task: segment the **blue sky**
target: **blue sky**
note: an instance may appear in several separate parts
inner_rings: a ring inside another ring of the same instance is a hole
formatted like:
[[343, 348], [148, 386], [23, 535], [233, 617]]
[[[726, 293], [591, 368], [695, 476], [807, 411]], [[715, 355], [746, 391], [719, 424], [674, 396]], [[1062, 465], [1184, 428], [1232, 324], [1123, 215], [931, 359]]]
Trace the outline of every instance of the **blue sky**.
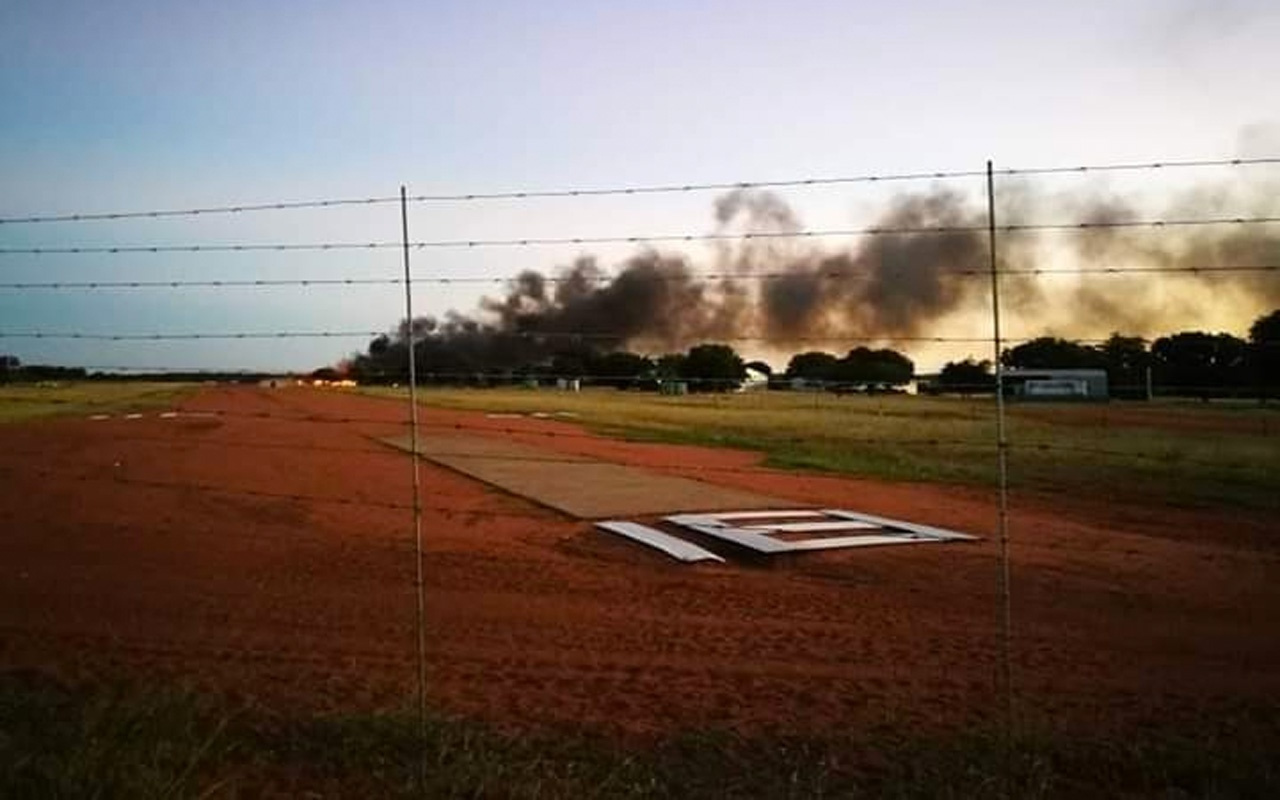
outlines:
[[[980, 167], [989, 156], [1007, 167], [1280, 154], [1280, 115], [1273, 82], [1280, 69], [1280, 5], [1266, 0], [1081, 2], [748, 3], [648, 2], [295, 3], [8, 2], [0, 12], [0, 216], [392, 194], [405, 182], [412, 193], [764, 179]], [[396, 287], [387, 288], [0, 293], [0, 329], [126, 333], [388, 328], [400, 312]], [[711, 195], [414, 206], [411, 223], [415, 238], [596, 235], [709, 230]], [[0, 246], [395, 239], [397, 211], [385, 208], [283, 212], [184, 220], [0, 226]], [[399, 270], [398, 252], [371, 253], [0, 257], [7, 280], [391, 276]], [[307, 368], [364, 345], [356, 339], [263, 344], [171, 342], [123, 345], [0, 339], [0, 349], [32, 361], [161, 366]], [[436, 252], [414, 257], [420, 275], [496, 275], [566, 263], [577, 249]], [[892, 189], [846, 187], [786, 194], [808, 226], [848, 226], [867, 222]], [[472, 310], [482, 288], [425, 285], [414, 294], [421, 311]], [[1141, 193], [1152, 186], [1120, 178], [1110, 189]], [[596, 248], [607, 263], [626, 254], [623, 248]]]

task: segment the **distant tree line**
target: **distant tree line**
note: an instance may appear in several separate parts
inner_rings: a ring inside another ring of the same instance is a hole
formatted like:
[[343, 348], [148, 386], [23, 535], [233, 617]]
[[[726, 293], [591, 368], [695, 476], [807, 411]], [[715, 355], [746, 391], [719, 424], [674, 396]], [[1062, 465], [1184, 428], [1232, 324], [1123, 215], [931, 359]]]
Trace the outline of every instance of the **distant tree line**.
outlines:
[[24, 365], [16, 356], [0, 354], [0, 383], [14, 383], [71, 380], [85, 380], [89, 375], [85, 369], [77, 367], [66, 367], [50, 365]]
[[71, 367], [41, 364], [23, 364], [17, 356], [0, 354], [0, 383], [32, 383], [74, 381], [157, 382], [196, 382], [207, 381], [253, 383], [275, 376], [269, 373], [199, 371], [185, 372], [164, 371], [119, 373], [96, 370], [90, 371], [82, 367]]
[[[1008, 368], [1033, 369], [1103, 369], [1107, 374], [1111, 395], [1119, 397], [1146, 397], [1148, 381], [1159, 394], [1174, 396], [1245, 396], [1265, 398], [1280, 396], [1280, 308], [1253, 321], [1246, 340], [1229, 334], [1185, 331], [1158, 338], [1149, 345], [1142, 338], [1114, 333], [1106, 342], [1094, 345], [1053, 337], [1040, 337], [1003, 351], [1001, 363]], [[945, 364], [934, 386], [939, 390], [963, 392], [990, 391], [995, 387], [991, 361], [966, 360]]]
[[[776, 375], [765, 361], [746, 361], [731, 346], [713, 343], [701, 344], [681, 352], [652, 357], [621, 350], [607, 350], [587, 344], [568, 345], [546, 353], [530, 348], [526, 340], [492, 333], [469, 342], [439, 337], [428, 331], [414, 334], [415, 375], [420, 384], [488, 386], [577, 379], [584, 385], [653, 390], [665, 383], [680, 382], [691, 392], [729, 391], [739, 389], [752, 371], [774, 388], [805, 386], [860, 388], [901, 386], [914, 378], [914, 363], [903, 354], [888, 349], [855, 348], [842, 357], [816, 350], [793, 356], [784, 374]], [[370, 343], [366, 352], [354, 355], [345, 365], [346, 374], [361, 383], [403, 383], [408, 381], [408, 325], [393, 334], [379, 336]]]
[[[759, 361], [748, 365], [734, 349], [724, 344], [700, 344], [683, 352], [651, 357], [621, 350], [606, 351], [588, 345], [569, 345], [546, 354], [530, 352], [523, 360], [518, 356], [528, 346], [514, 337], [507, 347], [492, 344], [497, 337], [485, 339], [483, 348], [465, 348], [424, 335], [414, 339], [415, 367], [419, 384], [490, 386], [577, 379], [583, 384], [628, 389], [654, 389], [663, 382], [677, 381], [686, 383], [689, 391], [725, 391], [738, 388], [748, 376], [748, 367], [768, 369]], [[345, 366], [346, 374], [361, 383], [403, 383], [408, 381], [408, 337], [403, 331], [394, 337], [382, 335], [371, 342], [366, 353], [354, 355]]]
[[[576, 379], [584, 384], [625, 389], [653, 389], [670, 380], [687, 383], [689, 391], [727, 391], [741, 387], [749, 368], [767, 377], [771, 388], [827, 388], [839, 391], [891, 391], [915, 379], [915, 366], [909, 357], [892, 349], [855, 348], [840, 356], [824, 351], [807, 351], [791, 356], [785, 371], [775, 375], [765, 362], [747, 362], [727, 344], [701, 344], [683, 352], [653, 357], [580, 343], [546, 351], [520, 337], [489, 334], [471, 341], [442, 338], [427, 331], [415, 335], [415, 361], [420, 384], [496, 385]], [[1191, 331], [1170, 334], [1148, 344], [1143, 338], [1116, 333], [1099, 345], [1043, 336], [1002, 351], [1001, 362], [1008, 369], [1104, 369], [1114, 396], [1145, 396], [1149, 379], [1161, 394], [1201, 396], [1243, 395], [1269, 397], [1280, 395], [1280, 313], [1279, 309], [1254, 321], [1246, 340], [1228, 334]], [[345, 374], [363, 383], [407, 383], [407, 325], [395, 334], [379, 336], [345, 365]], [[991, 392], [995, 386], [991, 361], [970, 359], [947, 363], [926, 388], [936, 392]]]

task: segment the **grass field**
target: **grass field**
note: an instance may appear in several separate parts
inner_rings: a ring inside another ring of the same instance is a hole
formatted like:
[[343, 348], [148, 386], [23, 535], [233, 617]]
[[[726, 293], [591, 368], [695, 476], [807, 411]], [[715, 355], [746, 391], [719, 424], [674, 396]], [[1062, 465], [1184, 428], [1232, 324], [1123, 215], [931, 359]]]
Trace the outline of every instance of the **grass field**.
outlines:
[[[888, 479], [990, 485], [995, 482], [994, 411], [991, 399], [932, 398], [912, 396], [849, 397], [784, 392], [673, 397], [608, 390], [569, 393], [522, 389], [427, 389], [419, 394], [423, 405], [506, 413], [569, 412], [594, 431], [633, 439], [751, 449], [765, 453], [768, 466], [808, 469]], [[1018, 489], [1048, 492], [1106, 492], [1109, 498], [1192, 507], [1230, 506], [1264, 510], [1280, 508], [1273, 479], [1280, 467], [1280, 406], [1168, 403], [1091, 405], [1010, 405], [1009, 414], [1011, 484]], [[403, 392], [371, 387], [363, 391], [386, 396]]]
[[286, 719], [251, 707], [229, 708], [184, 690], [149, 691], [120, 685], [73, 691], [47, 679], [0, 676], [0, 707], [5, 723], [0, 735], [0, 797], [234, 798], [249, 790], [251, 796], [605, 799], [622, 798], [969, 798], [1182, 797], [1233, 798], [1275, 796], [1280, 780], [1272, 760], [1276, 731], [1245, 719], [1234, 722], [1227, 737], [1210, 730], [1188, 738], [1153, 730], [1139, 737], [1068, 735], [1048, 727], [1024, 731], [1011, 740], [988, 728], [974, 728], [957, 737], [923, 738], [904, 730], [880, 729], [872, 738], [751, 740], [726, 732], [691, 733], [638, 752], [575, 733], [512, 736], [473, 722], [433, 715], [428, 722], [420, 758], [417, 718], [410, 711]]
[[195, 387], [189, 384], [169, 383], [84, 381], [80, 382], [59, 382], [48, 384], [18, 384], [0, 385], [0, 423], [23, 421], [42, 417], [125, 412], [169, 405], [192, 391]]

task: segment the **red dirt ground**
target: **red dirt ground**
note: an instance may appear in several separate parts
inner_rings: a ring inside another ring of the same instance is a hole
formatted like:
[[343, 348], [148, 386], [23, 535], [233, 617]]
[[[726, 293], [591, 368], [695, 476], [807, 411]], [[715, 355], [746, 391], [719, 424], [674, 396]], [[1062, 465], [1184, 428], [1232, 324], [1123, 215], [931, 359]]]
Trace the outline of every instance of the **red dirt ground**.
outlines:
[[[173, 681], [287, 710], [360, 710], [407, 705], [414, 687], [413, 553], [408, 457], [371, 440], [402, 431], [403, 407], [389, 401], [321, 391], [210, 387], [182, 407], [218, 416], [95, 421], [68, 418], [0, 428], [0, 667], [37, 667], [75, 679], [120, 678]], [[774, 564], [681, 565], [449, 471], [423, 462], [430, 700], [444, 710], [516, 727], [571, 724], [627, 735], [722, 726], [753, 733], [875, 730], [878, 725], [959, 725], [998, 708], [993, 689], [997, 661], [996, 542], [814, 554]], [[1116, 508], [1100, 500], [1014, 496], [1015, 679], [1024, 712], [1084, 722], [1181, 717], [1280, 698], [1280, 585], [1274, 520], [1148, 508]], [[590, 436], [563, 422], [426, 410], [424, 423], [481, 428], [556, 452], [574, 452], [785, 497], [932, 523], [991, 537], [995, 514], [990, 491], [784, 473], [757, 467], [758, 455], [738, 451], [630, 443]]]

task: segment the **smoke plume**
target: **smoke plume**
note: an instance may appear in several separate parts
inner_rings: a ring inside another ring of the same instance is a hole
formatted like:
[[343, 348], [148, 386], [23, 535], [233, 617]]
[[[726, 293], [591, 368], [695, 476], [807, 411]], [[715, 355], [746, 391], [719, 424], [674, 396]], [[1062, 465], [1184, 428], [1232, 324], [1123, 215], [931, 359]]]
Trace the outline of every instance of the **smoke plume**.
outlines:
[[[441, 320], [415, 320], [415, 329], [429, 346], [452, 352], [451, 360], [507, 366], [546, 357], [570, 343], [602, 350], [670, 351], [706, 341], [751, 340], [767, 350], [850, 346], [852, 339], [884, 342], [921, 337], [983, 335], [989, 330], [944, 330], [942, 326], [989, 308], [988, 245], [985, 209], [958, 191], [934, 188], [893, 197], [874, 224], [881, 234], [829, 239], [773, 236], [717, 240], [706, 263], [696, 264], [683, 253], [641, 249], [608, 273], [594, 257], [583, 256], [549, 276], [531, 270], [518, 274], [501, 297], [483, 299], [475, 317], [452, 313]], [[1027, 272], [1048, 266], [1075, 268], [1169, 268], [1280, 265], [1280, 233], [1273, 224], [1230, 224], [1156, 228], [1108, 227], [1060, 232], [1005, 231], [998, 248], [1006, 308], [1027, 334], [1094, 336], [1116, 331], [1151, 335], [1198, 325], [1198, 311], [1209, 301], [1229, 308], [1246, 327], [1249, 316], [1280, 305], [1280, 279], [1275, 272], [1134, 273], [1120, 276], [1041, 277]], [[1002, 190], [1000, 225], [1045, 221], [1112, 223], [1153, 217], [1109, 195], [1045, 197], [1022, 185]], [[799, 218], [781, 198], [767, 191], [739, 189], [718, 197], [712, 210], [716, 233], [788, 234], [803, 231]], [[1158, 218], [1183, 219], [1215, 216], [1240, 197], [1229, 189], [1204, 188], [1177, 198]], [[1231, 216], [1274, 214], [1275, 193], [1259, 192], [1243, 214], [1237, 202]]]

